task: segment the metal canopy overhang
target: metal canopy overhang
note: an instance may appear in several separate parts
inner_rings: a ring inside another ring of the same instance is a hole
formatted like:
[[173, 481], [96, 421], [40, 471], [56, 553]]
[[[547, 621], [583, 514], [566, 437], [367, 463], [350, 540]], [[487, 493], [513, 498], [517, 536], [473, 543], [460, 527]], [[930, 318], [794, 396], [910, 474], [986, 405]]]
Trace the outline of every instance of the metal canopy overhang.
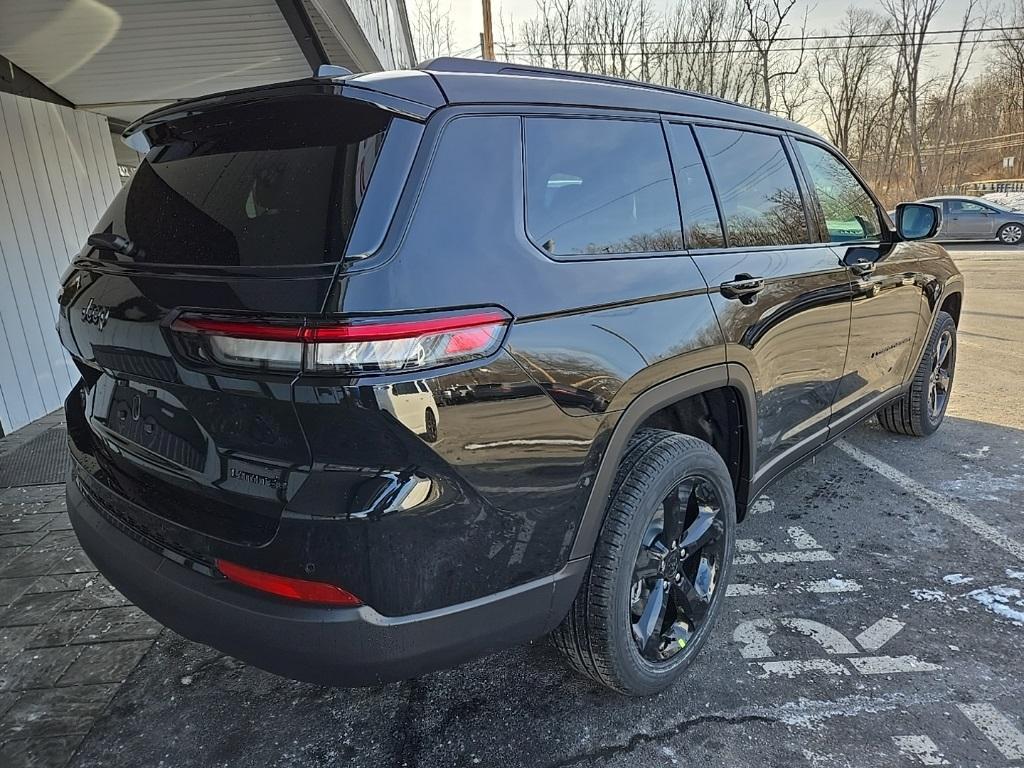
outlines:
[[[318, 64], [337, 64], [358, 71], [381, 69], [382, 63], [344, 0], [35, 0], [0, 4], [0, 53], [52, 93], [78, 108], [99, 112], [124, 124], [158, 107], [210, 93], [308, 77]], [[9, 90], [14, 86], [0, 79], [0, 89]]]

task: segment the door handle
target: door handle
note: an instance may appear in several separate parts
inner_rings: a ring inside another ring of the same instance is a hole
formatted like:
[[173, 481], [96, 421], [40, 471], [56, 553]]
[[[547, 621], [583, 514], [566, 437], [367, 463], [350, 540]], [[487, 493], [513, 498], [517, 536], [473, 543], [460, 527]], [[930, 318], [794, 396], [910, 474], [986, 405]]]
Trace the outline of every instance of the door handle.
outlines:
[[860, 259], [853, 263], [848, 265], [849, 269], [856, 275], [862, 277], [870, 275], [875, 271], [875, 262], [865, 259]]
[[720, 292], [726, 299], [737, 299], [746, 304], [752, 303], [756, 299], [756, 295], [764, 289], [765, 285], [764, 279], [760, 277], [754, 277], [748, 274], [740, 274], [735, 276], [734, 280], [720, 284]]

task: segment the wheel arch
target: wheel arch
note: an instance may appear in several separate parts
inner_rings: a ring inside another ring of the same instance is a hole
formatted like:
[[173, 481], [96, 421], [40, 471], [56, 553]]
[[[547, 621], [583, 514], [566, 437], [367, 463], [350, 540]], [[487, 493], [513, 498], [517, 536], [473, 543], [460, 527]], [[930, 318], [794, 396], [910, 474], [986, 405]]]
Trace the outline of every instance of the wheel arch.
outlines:
[[740, 465], [736, 481], [737, 519], [743, 519], [749, 499], [750, 479], [753, 475], [754, 439], [756, 432], [756, 402], [753, 381], [746, 369], [734, 362], [712, 366], [678, 376], [651, 387], [635, 398], [621, 414], [607, 435], [598, 466], [570, 554], [571, 559], [592, 555], [605, 515], [610, 493], [619, 464], [633, 435], [655, 414], [687, 399], [716, 390], [727, 389], [734, 393], [736, 403], [740, 409], [739, 428], [734, 436], [739, 442]]

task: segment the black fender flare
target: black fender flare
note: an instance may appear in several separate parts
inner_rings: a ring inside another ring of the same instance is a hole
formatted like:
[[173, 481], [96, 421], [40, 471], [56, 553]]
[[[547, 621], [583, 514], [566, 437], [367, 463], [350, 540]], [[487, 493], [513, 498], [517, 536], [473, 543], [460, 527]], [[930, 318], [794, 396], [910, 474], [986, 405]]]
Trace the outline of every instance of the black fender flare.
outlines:
[[756, 395], [753, 381], [747, 369], [737, 363], [723, 363], [680, 375], [647, 389], [623, 410], [612, 426], [598, 466], [570, 554], [570, 560], [592, 555], [603, 522], [615, 476], [631, 437], [645, 420], [660, 409], [691, 396], [715, 389], [729, 387], [736, 391], [743, 408], [742, 430], [744, 467], [737, 492], [737, 513], [741, 518], [748, 501], [749, 479], [755, 471], [755, 437], [757, 433]]

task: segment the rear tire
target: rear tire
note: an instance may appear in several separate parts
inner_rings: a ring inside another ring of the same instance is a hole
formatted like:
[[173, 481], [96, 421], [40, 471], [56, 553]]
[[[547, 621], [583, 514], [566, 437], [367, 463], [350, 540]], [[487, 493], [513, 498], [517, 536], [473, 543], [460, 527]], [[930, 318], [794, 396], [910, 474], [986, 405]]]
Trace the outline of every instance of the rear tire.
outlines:
[[997, 239], [1002, 243], [1008, 245], [1017, 245], [1024, 242], [1024, 225], [1016, 223], [1009, 223], [1004, 225], [998, 230]]
[[956, 323], [948, 313], [940, 310], [926, 348], [907, 394], [898, 400], [886, 406], [877, 413], [878, 421], [886, 430], [898, 434], [914, 436], [926, 436], [934, 433], [941, 424], [951, 395], [956, 358]]
[[436, 442], [438, 435], [438, 430], [437, 419], [432, 410], [428, 409], [425, 412], [424, 420], [425, 426], [424, 439], [430, 443]]
[[567, 617], [552, 634], [554, 644], [576, 671], [611, 689], [629, 695], [649, 695], [663, 689], [680, 677], [706, 642], [721, 607], [731, 572], [736, 520], [733, 482], [724, 461], [708, 443], [690, 436], [662, 430], [643, 429], [631, 441], [613, 484], [608, 509], [584, 582]]

